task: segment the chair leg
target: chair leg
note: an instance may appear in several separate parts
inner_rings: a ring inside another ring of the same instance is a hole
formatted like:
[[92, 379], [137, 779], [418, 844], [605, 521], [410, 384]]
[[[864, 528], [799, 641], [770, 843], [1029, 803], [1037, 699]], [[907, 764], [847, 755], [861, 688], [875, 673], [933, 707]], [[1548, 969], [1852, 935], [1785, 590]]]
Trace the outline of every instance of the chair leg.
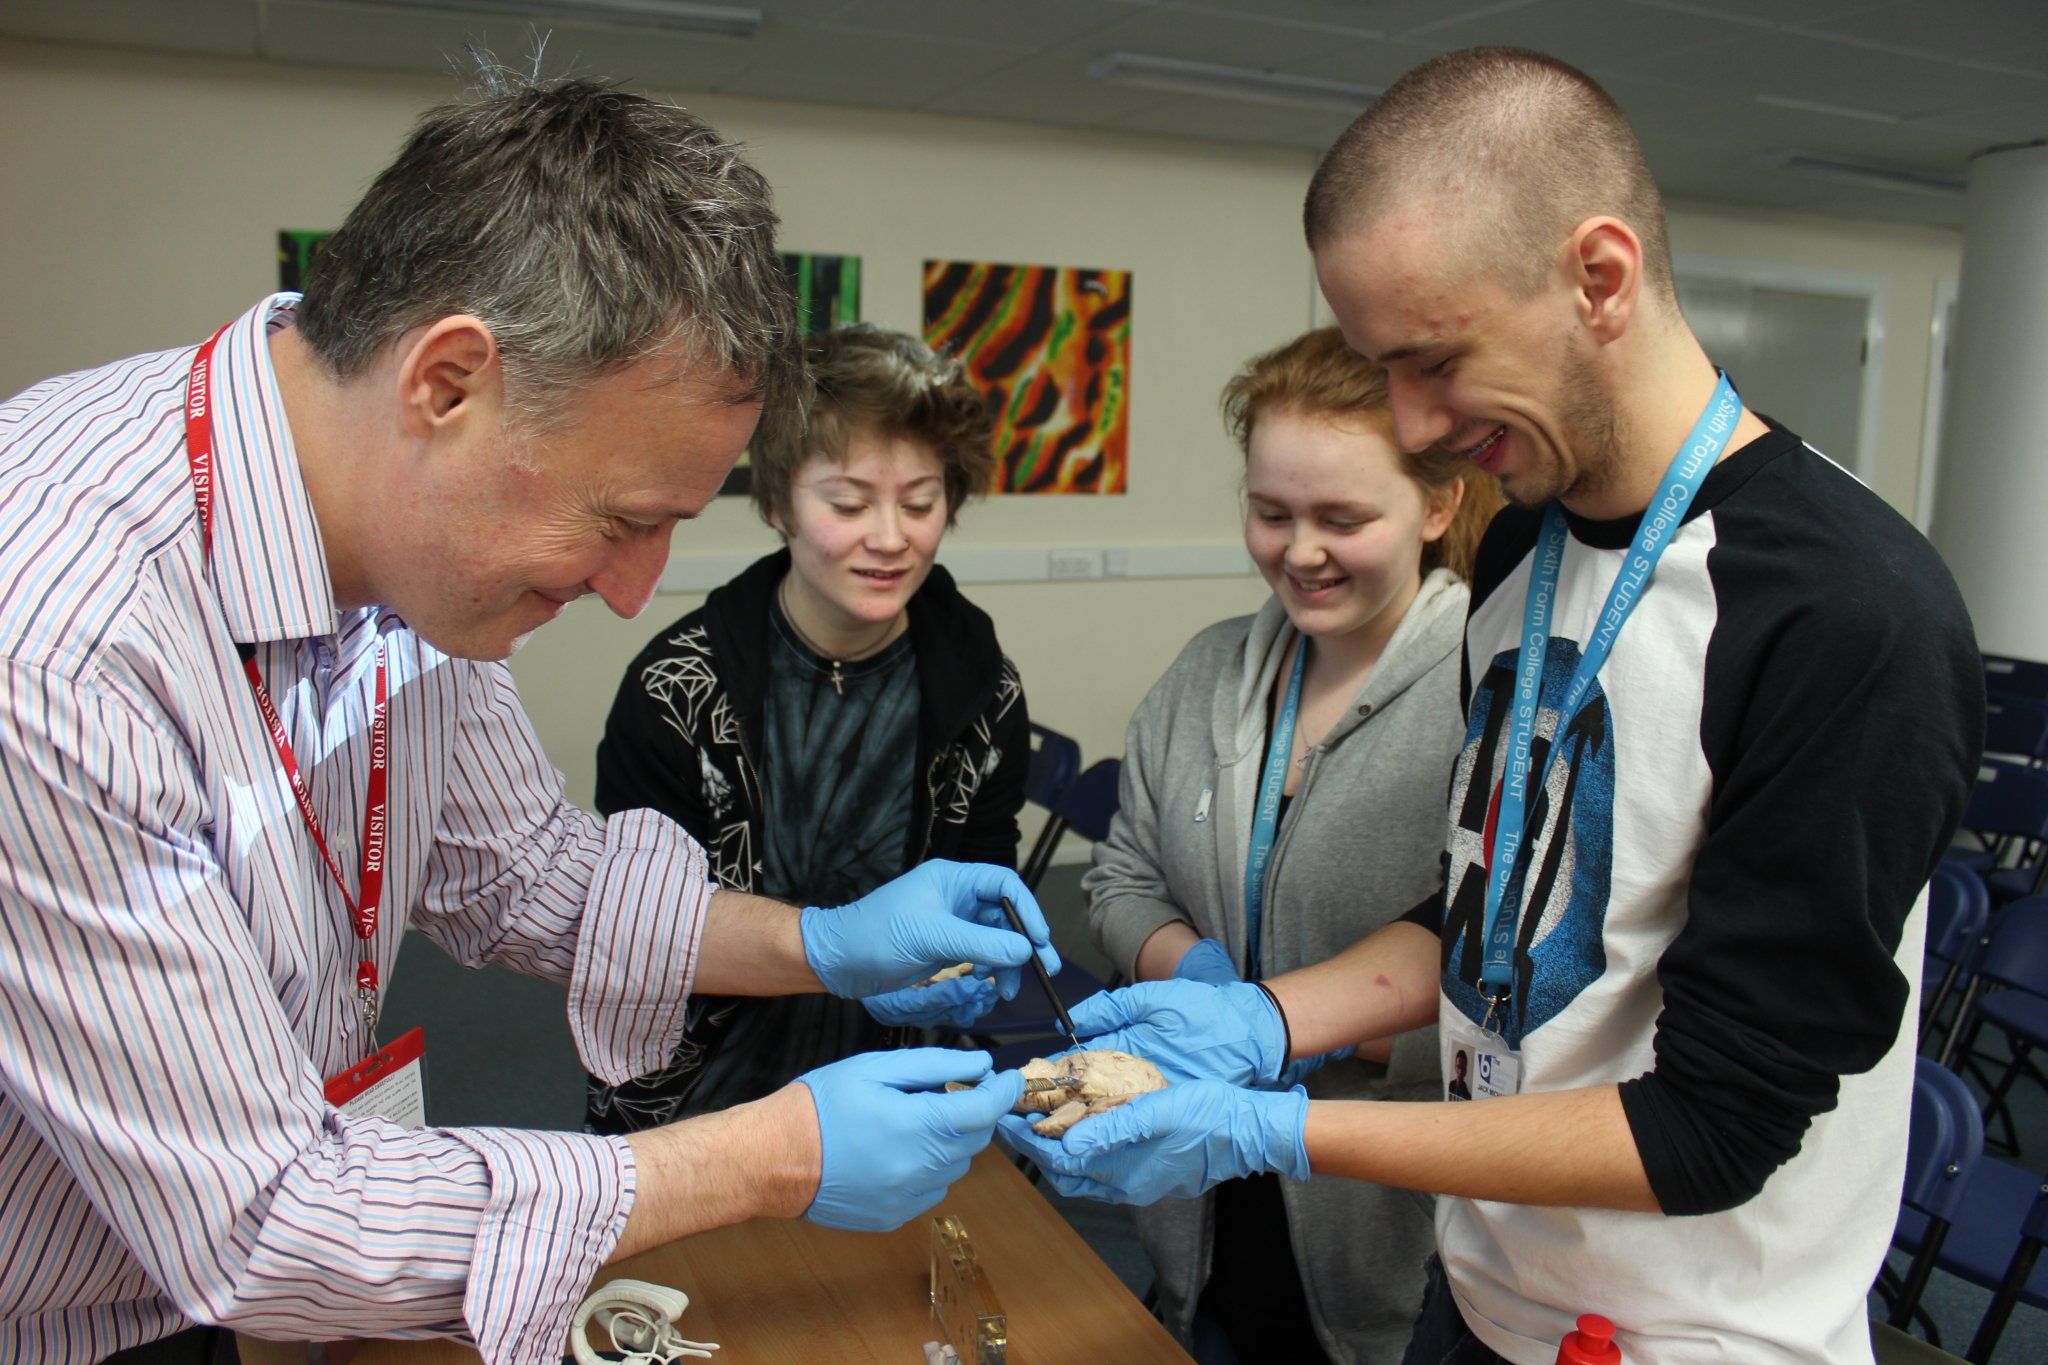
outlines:
[[1967, 1038], [1973, 1043], [1976, 1029], [1974, 1006], [1981, 992], [1982, 978], [1974, 978], [1966, 988], [1954, 1022], [1948, 1031], [1941, 1050], [1936, 1059], [1939, 1064], [1951, 1070], [1957, 1069], [1952, 1060], [1957, 1049]]
[[1926, 1002], [1921, 1015], [1921, 1051], [1925, 1050], [1927, 1042], [1939, 1028], [1941, 1012], [1960, 969], [1960, 962], [1950, 962], [1939, 985]]
[[1921, 1242], [1900, 1282], [1895, 1296], [1890, 1298], [1891, 1310], [1888, 1320], [1890, 1326], [1904, 1331], [1909, 1328], [1934, 1269], [1949, 1230], [1949, 1224], [1945, 1221], [1930, 1218]]
[[2042, 1245], [2039, 1241], [2029, 1238], [2021, 1241], [1966, 1353], [1966, 1359], [1976, 1365], [1986, 1365], [2035, 1266]]
[[1994, 1117], [2002, 1124], [2005, 1136], [2001, 1141], [2006, 1154], [2016, 1154], [2019, 1149], [2019, 1140], [2014, 1119], [2006, 1098], [2014, 1082], [2028, 1067], [2029, 1044], [2009, 1037], [2008, 1042], [2012, 1049], [2012, 1056], [2006, 1068], [1989, 1090], [1982, 1108], [1983, 1119], [1987, 1132], [1987, 1146], [1994, 1141], [1988, 1134]]

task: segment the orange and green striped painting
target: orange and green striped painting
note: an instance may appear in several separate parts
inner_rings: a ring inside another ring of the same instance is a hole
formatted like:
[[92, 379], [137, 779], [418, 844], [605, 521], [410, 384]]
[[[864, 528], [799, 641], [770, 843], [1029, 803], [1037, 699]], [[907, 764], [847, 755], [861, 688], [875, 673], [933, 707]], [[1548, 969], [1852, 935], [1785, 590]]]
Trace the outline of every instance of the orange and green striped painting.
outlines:
[[924, 273], [924, 333], [928, 345], [960, 356], [974, 382], [988, 395], [996, 415], [995, 449], [1000, 465], [995, 491], [1007, 493], [1124, 494], [1128, 480], [1128, 401], [1131, 277], [1128, 271], [927, 260]]

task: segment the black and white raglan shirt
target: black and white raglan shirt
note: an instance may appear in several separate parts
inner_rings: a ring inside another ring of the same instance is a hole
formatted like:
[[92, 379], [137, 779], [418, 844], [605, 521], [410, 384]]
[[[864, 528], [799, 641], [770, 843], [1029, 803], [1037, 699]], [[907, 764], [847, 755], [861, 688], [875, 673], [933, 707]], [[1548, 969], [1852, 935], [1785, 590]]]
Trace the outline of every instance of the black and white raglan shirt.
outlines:
[[[1509, 1042], [1522, 1050], [1524, 1092], [1616, 1084], [1662, 1215], [1440, 1199], [1438, 1238], [1449, 1277], [1474, 1333], [1508, 1360], [1546, 1365], [1581, 1311], [1611, 1316], [1630, 1365], [1871, 1361], [1865, 1301], [1893, 1229], [1906, 1147], [1925, 883], [1954, 830], [1975, 773], [1982, 721], [1981, 667], [1966, 610], [1945, 566], [1920, 534], [1855, 479], [1788, 433], [1775, 428], [1713, 468], [1563, 741], [1567, 751], [1532, 795]], [[1466, 644], [1468, 731], [1451, 792], [1441, 1016], [1478, 1018], [1486, 873], [1539, 513], [1511, 508], [1495, 521], [1478, 556]], [[1548, 754], [1564, 690], [1637, 526], [1572, 519], [1546, 660], [1534, 758]]]

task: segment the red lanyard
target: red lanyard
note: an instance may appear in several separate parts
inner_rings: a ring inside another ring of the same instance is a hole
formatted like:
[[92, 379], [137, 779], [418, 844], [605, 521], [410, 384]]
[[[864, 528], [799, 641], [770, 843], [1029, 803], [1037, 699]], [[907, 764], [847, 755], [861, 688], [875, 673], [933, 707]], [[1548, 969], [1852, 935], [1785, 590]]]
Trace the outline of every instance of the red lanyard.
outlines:
[[[359, 897], [351, 894], [326, 839], [306, 781], [289, 742], [286, 731], [249, 647], [240, 647], [245, 672], [279, 760], [287, 776], [305, 824], [349, 910], [354, 931], [362, 946], [356, 970], [357, 995], [362, 1007], [367, 1043], [373, 1046], [379, 976], [368, 946], [377, 929], [386, 856], [388, 765], [388, 706], [386, 654], [381, 639], [377, 648], [374, 709], [370, 735], [370, 765], [362, 839]], [[195, 357], [188, 386], [186, 425], [191, 477], [201, 522], [203, 551], [210, 560], [212, 498], [214, 482], [210, 381], [213, 352], [225, 326], [202, 346]]]

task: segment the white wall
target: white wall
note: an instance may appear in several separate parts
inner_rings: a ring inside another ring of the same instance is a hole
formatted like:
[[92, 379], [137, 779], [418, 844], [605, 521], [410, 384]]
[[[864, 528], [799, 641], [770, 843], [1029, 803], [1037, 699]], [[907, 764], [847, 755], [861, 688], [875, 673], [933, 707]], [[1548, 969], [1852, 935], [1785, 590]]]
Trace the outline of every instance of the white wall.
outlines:
[[[1958, 276], [1961, 234], [1931, 228], [1861, 223], [1686, 203], [1672, 206], [1668, 218], [1673, 253], [1807, 268], [1826, 273], [1856, 272], [1876, 277], [1883, 292], [1882, 379], [1873, 462], [1866, 477], [1871, 486], [1909, 518], [1914, 514], [1919, 482], [1923, 420], [1936, 293], [1940, 283]], [[1850, 452], [1827, 452], [1846, 463]]]
[[[954, 542], [959, 548], [1229, 545], [1237, 539], [1236, 461], [1216, 418], [1216, 394], [1236, 363], [1307, 325], [1310, 287], [1297, 210], [1313, 160], [1307, 153], [1081, 133], [1009, 123], [682, 95], [724, 132], [745, 141], [778, 190], [788, 248], [861, 255], [866, 317], [913, 331], [920, 325], [920, 267], [927, 256], [1121, 268], [1134, 271], [1131, 493], [1117, 498], [1008, 498], [970, 509]], [[0, 337], [0, 394], [52, 373], [151, 348], [190, 344], [275, 285], [275, 232], [333, 226], [393, 152], [419, 109], [459, 94], [452, 81], [0, 41], [0, 287], [12, 324]], [[1032, 715], [1078, 737], [1089, 759], [1120, 751], [1123, 720], [1182, 643], [1203, 623], [1253, 609], [1265, 594], [1253, 576], [988, 585], [971, 588], [1023, 672]], [[1917, 482], [1927, 336], [1935, 280], [1955, 272], [1956, 239], [1945, 234], [1679, 206], [1671, 218], [1676, 249], [1872, 271], [1889, 280], [1891, 354], [1875, 485], [1909, 513]], [[587, 602], [541, 633], [513, 664], [529, 708], [574, 797], [588, 799], [595, 740], [624, 664], [652, 632], [702, 599], [665, 593], [639, 622], [618, 622]], [[740, 500], [727, 500], [677, 535], [677, 555], [728, 554], [773, 543]]]

